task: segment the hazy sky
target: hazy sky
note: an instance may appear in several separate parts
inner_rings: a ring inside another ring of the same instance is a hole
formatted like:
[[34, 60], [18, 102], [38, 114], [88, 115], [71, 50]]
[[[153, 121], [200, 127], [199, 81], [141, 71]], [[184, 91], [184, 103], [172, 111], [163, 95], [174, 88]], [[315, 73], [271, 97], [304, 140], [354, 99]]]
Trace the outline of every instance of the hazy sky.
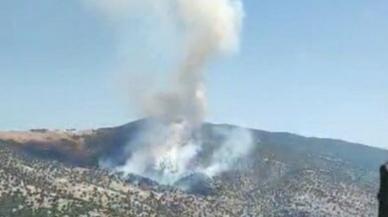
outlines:
[[[209, 122], [228, 123], [274, 131], [285, 131], [311, 136], [338, 138], [388, 148], [388, 0], [287, 0], [283, 1], [265, 0], [245, 0], [246, 16], [240, 54], [220, 59], [208, 68], [207, 84], [209, 95]], [[162, 45], [153, 53], [150, 46], [144, 48], [144, 44], [153, 45], [158, 35], [151, 36], [143, 35], [142, 29], [135, 22], [114, 23], [105, 19], [80, 0], [1, 0], [0, 5], [0, 130], [42, 128], [91, 128], [123, 124], [141, 116], [135, 110], [135, 105], [127, 100], [123, 87], [126, 82], [130, 86], [140, 82], [131, 76], [132, 71], [163, 67], [163, 58], [173, 52], [175, 38], [161, 34]]]

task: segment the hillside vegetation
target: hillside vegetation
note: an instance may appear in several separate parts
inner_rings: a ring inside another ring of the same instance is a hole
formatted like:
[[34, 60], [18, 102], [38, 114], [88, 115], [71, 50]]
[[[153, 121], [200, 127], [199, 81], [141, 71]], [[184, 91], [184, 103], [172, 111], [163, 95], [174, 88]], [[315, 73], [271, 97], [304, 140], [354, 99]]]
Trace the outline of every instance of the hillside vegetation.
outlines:
[[[286, 133], [273, 133], [256, 130], [252, 130], [255, 140], [255, 147], [248, 157], [240, 161], [238, 169], [225, 172], [211, 179], [203, 178], [205, 184], [198, 186], [210, 186], [206, 194], [198, 194], [199, 191], [183, 191], [173, 186], [163, 186], [134, 175], [130, 178], [111, 173], [98, 167], [98, 159], [114, 156], [118, 163], [124, 160], [125, 156], [120, 155], [128, 140], [142, 127], [142, 120], [119, 127], [94, 130], [84, 134], [72, 133], [45, 141], [28, 140], [18, 141], [3, 137], [0, 143], [0, 217], [43, 216], [122, 216], [252, 216], [275, 217], [300, 217], [305, 216], [322, 217], [341, 216], [358, 217], [377, 216], [377, 206], [376, 195], [378, 184], [378, 166], [388, 159], [387, 151], [337, 140], [312, 138], [308, 138]], [[229, 128], [235, 126], [205, 124], [201, 130], [209, 152], [220, 140], [212, 132], [218, 128]], [[182, 180], [181, 184], [195, 180], [202, 176], [195, 176]]]

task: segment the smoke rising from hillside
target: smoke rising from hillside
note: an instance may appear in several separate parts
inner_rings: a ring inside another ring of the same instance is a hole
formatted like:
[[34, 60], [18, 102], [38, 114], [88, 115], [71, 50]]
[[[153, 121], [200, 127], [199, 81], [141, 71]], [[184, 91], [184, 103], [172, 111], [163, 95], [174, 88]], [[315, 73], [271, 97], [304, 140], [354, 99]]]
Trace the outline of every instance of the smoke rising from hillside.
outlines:
[[[237, 51], [239, 46], [239, 39], [244, 15], [242, 2], [238, 0], [148, 0], [144, 1], [126, 0], [85, 0], [94, 5], [111, 20], [120, 20], [120, 16], [127, 16], [138, 13], [137, 10], [143, 10], [145, 15], [160, 17], [160, 25], [167, 21], [171, 25], [175, 27], [177, 38], [181, 38], [183, 42], [183, 48], [170, 76], [168, 88], [142, 97], [142, 110], [145, 116], [152, 117], [153, 122], [136, 141], [138, 145], [130, 145], [131, 149], [126, 164], [115, 169], [128, 173], [135, 173], [153, 178], [166, 183], [173, 181], [191, 171], [200, 171], [213, 175], [226, 169], [230, 165], [223, 159], [228, 156], [232, 159], [240, 157], [246, 153], [246, 147], [250, 147], [251, 142], [248, 135], [237, 142], [233, 133], [230, 141], [220, 145], [219, 150], [214, 152], [209, 168], [201, 168], [194, 166], [196, 157], [203, 147], [198, 132], [205, 119], [207, 107], [207, 101], [204, 80], [204, 67], [212, 58]], [[249, 145], [237, 144], [243, 141]], [[243, 150], [239, 150], [240, 146]]]

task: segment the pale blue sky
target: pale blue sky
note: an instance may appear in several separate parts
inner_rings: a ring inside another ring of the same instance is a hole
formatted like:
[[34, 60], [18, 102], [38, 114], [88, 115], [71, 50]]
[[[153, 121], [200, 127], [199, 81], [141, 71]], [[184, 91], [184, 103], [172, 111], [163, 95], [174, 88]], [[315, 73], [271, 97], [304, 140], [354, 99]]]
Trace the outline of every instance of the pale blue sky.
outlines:
[[[384, 0], [274, 0], [245, 0], [246, 16], [240, 54], [219, 60], [208, 69], [207, 83], [209, 95], [209, 122], [229, 123], [272, 131], [284, 131], [313, 136], [338, 138], [388, 148], [388, 2]], [[123, 124], [138, 117], [131, 104], [124, 100], [118, 84], [118, 73], [112, 71], [122, 66], [124, 60], [128, 59], [128, 64], [139, 64], [130, 67], [139, 68], [142, 62], [152, 65], [159, 65], [158, 57], [148, 57], [141, 61], [138, 53], [142, 38], [129, 22], [125, 37], [129, 38], [123, 42], [121, 32], [79, 0], [1, 0], [0, 8], [0, 129], [4, 130], [42, 127], [55, 128], [90, 128]], [[127, 52], [123, 51], [123, 47], [133, 49]]]

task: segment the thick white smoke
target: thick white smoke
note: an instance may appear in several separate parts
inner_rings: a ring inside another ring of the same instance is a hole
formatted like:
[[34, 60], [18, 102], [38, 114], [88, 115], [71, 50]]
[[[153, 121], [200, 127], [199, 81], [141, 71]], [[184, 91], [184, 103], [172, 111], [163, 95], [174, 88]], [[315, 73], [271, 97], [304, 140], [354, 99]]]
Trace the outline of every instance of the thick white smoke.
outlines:
[[250, 131], [246, 129], [240, 128], [234, 129], [218, 129], [216, 133], [218, 135], [227, 138], [213, 154], [211, 160], [210, 165], [201, 171], [211, 177], [212, 177], [231, 168], [233, 168], [239, 159], [249, 154], [249, 151], [252, 150], [254, 143], [253, 138]]
[[202, 149], [201, 137], [196, 134], [204, 121], [206, 114], [207, 102], [203, 71], [208, 61], [217, 56], [237, 51], [239, 46], [239, 40], [244, 14], [242, 0], [147, 0], [143, 1], [131, 0], [85, 0], [102, 11], [110, 20], [120, 20], [121, 16], [135, 15], [140, 10], [146, 11], [150, 16], [160, 16], [160, 22], [169, 22], [170, 26], [174, 26], [178, 36], [183, 42], [183, 51], [175, 67], [175, 72], [170, 73], [171, 77], [168, 90], [162, 91], [143, 97], [142, 104], [144, 114], [153, 118], [154, 123], [146, 129], [138, 146], [132, 152], [125, 165], [115, 169], [128, 173], [135, 173], [156, 179], [164, 183], [170, 183], [190, 172], [202, 171], [210, 175], [214, 175], [227, 169], [230, 165], [230, 161], [246, 154], [251, 140], [248, 134], [231, 135], [231, 140], [227, 141], [214, 153], [209, 168], [199, 168], [194, 161], [196, 156]]
[[203, 69], [209, 59], [219, 54], [236, 51], [238, 47], [242, 21], [244, 15], [241, 1], [231, 0], [165, 0], [158, 3], [163, 4], [170, 5], [172, 8], [176, 24], [180, 26], [186, 39], [185, 49], [185, 53], [182, 54], [183, 58], [177, 68], [177, 72], [174, 77], [172, 90], [168, 92], [160, 93], [150, 98], [146, 104], [147, 114], [165, 119], [169, 122], [183, 121], [191, 127], [197, 127], [203, 122], [206, 112], [206, 96], [203, 81]]

